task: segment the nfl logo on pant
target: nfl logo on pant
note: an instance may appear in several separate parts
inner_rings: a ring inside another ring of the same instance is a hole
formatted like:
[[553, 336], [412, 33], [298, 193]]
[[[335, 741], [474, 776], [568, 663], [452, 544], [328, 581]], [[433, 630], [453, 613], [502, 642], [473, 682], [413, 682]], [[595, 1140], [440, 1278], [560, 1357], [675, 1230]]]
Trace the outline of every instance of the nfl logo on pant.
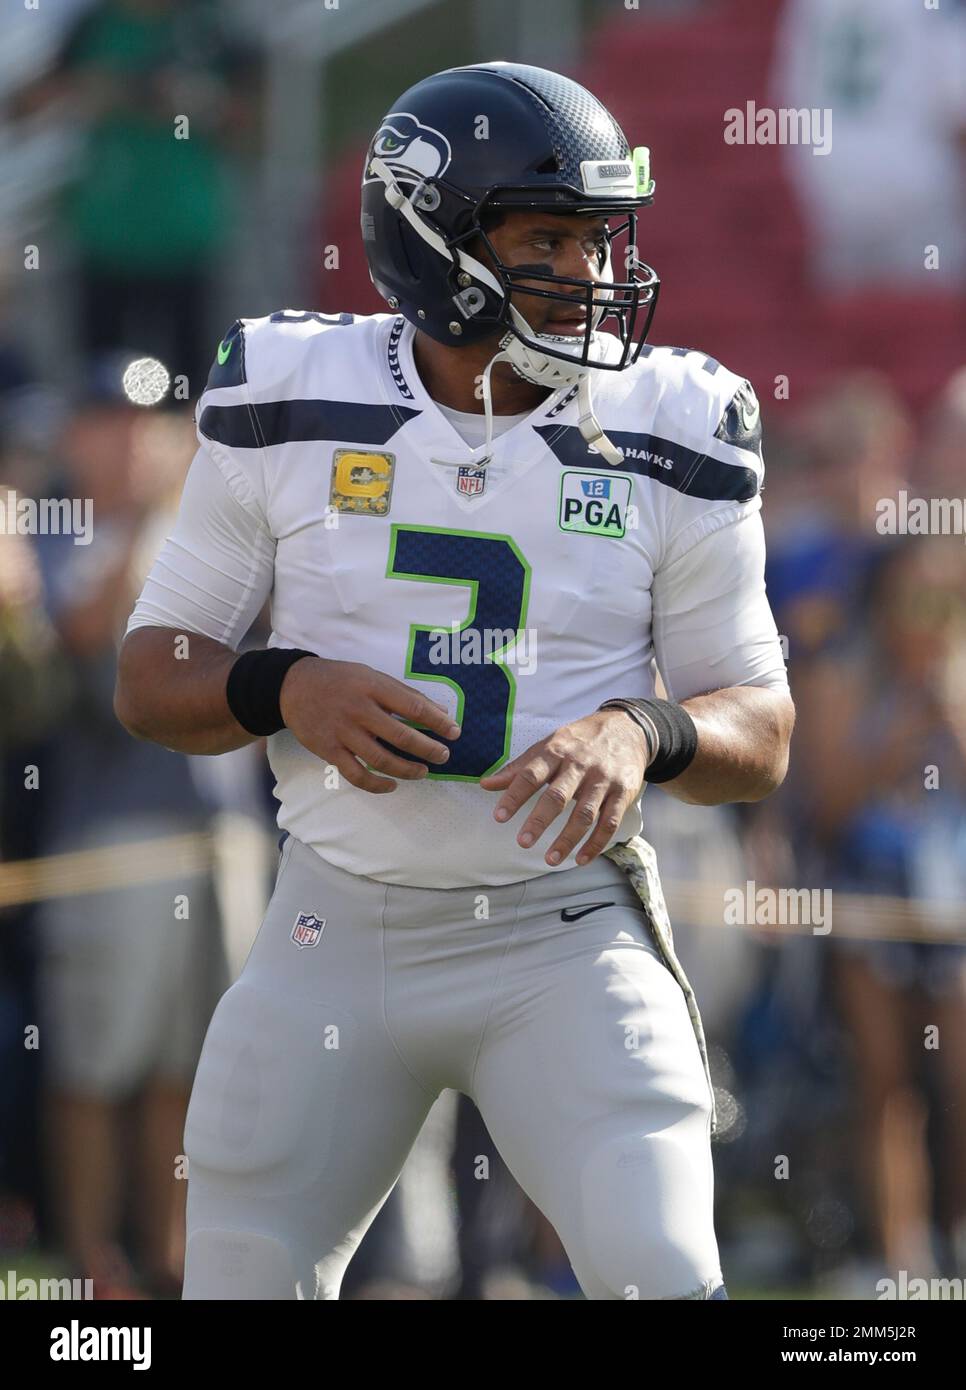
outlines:
[[313, 913], [299, 913], [292, 928], [291, 939], [300, 950], [318, 945], [326, 920], [318, 917]]

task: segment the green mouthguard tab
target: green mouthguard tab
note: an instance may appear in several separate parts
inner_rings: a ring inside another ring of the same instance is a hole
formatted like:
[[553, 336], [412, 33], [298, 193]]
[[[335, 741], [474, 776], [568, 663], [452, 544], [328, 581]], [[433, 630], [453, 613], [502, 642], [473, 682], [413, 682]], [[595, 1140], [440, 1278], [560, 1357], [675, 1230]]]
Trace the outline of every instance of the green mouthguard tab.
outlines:
[[650, 156], [649, 147], [639, 146], [633, 149], [632, 158], [635, 174], [637, 196], [650, 196], [654, 190], [654, 182], [650, 175]]

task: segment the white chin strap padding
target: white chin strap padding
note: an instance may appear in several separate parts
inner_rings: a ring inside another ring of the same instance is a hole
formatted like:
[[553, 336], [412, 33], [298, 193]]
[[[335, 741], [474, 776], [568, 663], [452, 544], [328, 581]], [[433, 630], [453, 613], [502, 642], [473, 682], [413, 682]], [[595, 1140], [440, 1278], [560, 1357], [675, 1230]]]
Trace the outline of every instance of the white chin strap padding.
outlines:
[[[578, 427], [584, 440], [598, 451], [608, 464], [618, 467], [623, 461], [623, 454], [607, 437], [594, 413], [592, 396], [593, 366], [575, 361], [562, 360], [539, 352], [512, 335], [504, 342], [502, 354], [520, 375], [536, 384], [554, 389], [567, 388], [579, 381], [578, 402]], [[511, 315], [516, 326], [530, 337], [539, 337], [519, 312], [511, 305]]]

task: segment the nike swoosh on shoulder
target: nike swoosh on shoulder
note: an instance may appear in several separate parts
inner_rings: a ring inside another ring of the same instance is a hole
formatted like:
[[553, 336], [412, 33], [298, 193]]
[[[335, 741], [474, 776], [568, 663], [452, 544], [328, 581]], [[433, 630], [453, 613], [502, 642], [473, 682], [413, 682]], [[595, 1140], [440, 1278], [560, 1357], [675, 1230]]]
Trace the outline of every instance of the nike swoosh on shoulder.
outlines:
[[758, 421], [760, 414], [760, 406], [756, 400], [754, 406], [749, 406], [747, 402], [742, 401], [739, 406], [739, 412], [744, 429], [750, 433], [755, 427]]
[[575, 921], [591, 913], [601, 909], [616, 905], [610, 901], [590, 904], [581, 908], [566, 908], [562, 909], [560, 915], [562, 921], [569, 922]]

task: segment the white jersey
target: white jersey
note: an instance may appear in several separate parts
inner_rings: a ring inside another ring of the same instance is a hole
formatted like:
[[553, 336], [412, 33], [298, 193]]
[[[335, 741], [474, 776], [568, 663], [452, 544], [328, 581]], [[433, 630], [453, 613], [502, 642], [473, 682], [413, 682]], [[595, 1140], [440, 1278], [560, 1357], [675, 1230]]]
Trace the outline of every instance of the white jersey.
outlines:
[[[236, 324], [222, 344], [197, 411], [199, 449], [188, 476], [176, 528], [159, 555], [129, 624], [199, 632], [236, 650], [270, 594], [274, 646], [304, 648], [333, 659], [365, 663], [411, 685], [450, 710], [463, 728], [444, 769], [381, 798], [343, 783], [285, 729], [267, 740], [283, 827], [336, 867], [391, 883], [438, 888], [507, 883], [554, 871], [543, 858], [550, 835], [529, 851], [515, 843], [523, 813], [504, 826], [491, 817], [498, 795], [481, 790], [478, 779], [612, 696], [653, 696], [657, 668], [671, 699], [742, 684], [787, 689], [781, 648], [764, 592], [758, 404], [748, 383], [702, 353], [650, 346], [629, 370], [595, 373], [595, 413], [625, 459], [614, 469], [586, 445], [577, 427], [575, 390], [559, 390], [494, 440], [488, 468], [469, 467], [470, 448], [422, 386], [412, 357], [413, 329], [400, 315], [351, 316], [285, 312]], [[632, 805], [614, 840], [625, 840], [643, 829], [640, 803]]]

